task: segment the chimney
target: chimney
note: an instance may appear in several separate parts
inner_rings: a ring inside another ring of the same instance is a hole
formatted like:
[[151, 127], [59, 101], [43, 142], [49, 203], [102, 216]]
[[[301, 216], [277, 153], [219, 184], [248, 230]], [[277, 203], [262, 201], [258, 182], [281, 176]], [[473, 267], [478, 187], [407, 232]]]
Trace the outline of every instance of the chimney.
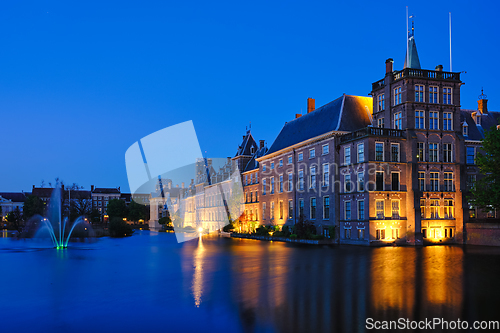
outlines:
[[393, 72], [393, 60], [392, 58], [388, 58], [386, 61], [386, 74], [389, 74]]
[[184, 190], [185, 184], [183, 181], [181, 184], [181, 188], [183, 188]]
[[478, 109], [481, 113], [482, 114], [488, 114], [487, 104], [488, 100], [486, 95], [483, 92], [483, 88], [481, 91], [481, 95], [479, 95], [478, 100]]
[[64, 192], [64, 184], [62, 184], [61, 187], [62, 192]]
[[264, 148], [265, 142], [265, 140], [259, 140], [259, 149], [260, 149]]
[[302, 114], [295, 114], [295, 119], [296, 119], [302, 116]]
[[309, 113], [315, 110], [315, 100], [312, 98], [308, 98], [307, 101], [307, 113]]
[[179, 188], [179, 186], [180, 185], [176, 184], [176, 188]]
[[441, 71], [439, 72], [443, 71], [443, 65], [437, 65], [435, 68], [436, 71]]
[[91, 192], [95, 191], [94, 190], [94, 185], [91, 185]]
[[119, 190], [117, 191], [120, 191], [120, 187], [116, 188]]
[[35, 189], [35, 185], [33, 185], [33, 189]]

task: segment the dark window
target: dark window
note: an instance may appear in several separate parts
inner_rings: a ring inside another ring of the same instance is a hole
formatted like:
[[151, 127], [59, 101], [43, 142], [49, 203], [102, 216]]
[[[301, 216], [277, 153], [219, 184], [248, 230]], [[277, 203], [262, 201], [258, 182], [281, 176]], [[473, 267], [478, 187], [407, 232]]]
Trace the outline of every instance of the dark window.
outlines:
[[394, 172], [393, 174], [392, 172], [392, 191], [399, 191], [399, 173]]
[[384, 189], [383, 172], [376, 172], [376, 190], [379, 191], [383, 191]]

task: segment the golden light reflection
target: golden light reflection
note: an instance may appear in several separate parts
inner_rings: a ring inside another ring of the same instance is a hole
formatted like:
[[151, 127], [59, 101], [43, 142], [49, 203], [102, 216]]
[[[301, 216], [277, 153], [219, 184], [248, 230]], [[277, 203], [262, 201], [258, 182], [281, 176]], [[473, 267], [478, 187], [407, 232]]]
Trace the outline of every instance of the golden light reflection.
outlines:
[[385, 247], [383, 248], [374, 249], [373, 253], [371, 269], [371, 289], [373, 305], [376, 310], [383, 310], [394, 309], [402, 311], [405, 313], [412, 310], [415, 302], [415, 264], [408, 262], [405, 255], [407, 249], [403, 248], [393, 248]]
[[463, 267], [461, 263], [463, 259], [463, 249], [456, 247], [430, 246], [423, 249], [424, 257], [423, 255], [422, 272], [423, 270], [425, 284], [423, 292], [429, 303], [440, 307], [445, 306], [455, 308], [460, 308], [463, 301], [462, 296], [462, 287]]
[[204, 251], [205, 251], [201, 235], [200, 235], [197, 248], [196, 249], [193, 258], [193, 263], [195, 267], [195, 270], [193, 275], [192, 290], [195, 306], [199, 307], [201, 303], [203, 291], [203, 267]]

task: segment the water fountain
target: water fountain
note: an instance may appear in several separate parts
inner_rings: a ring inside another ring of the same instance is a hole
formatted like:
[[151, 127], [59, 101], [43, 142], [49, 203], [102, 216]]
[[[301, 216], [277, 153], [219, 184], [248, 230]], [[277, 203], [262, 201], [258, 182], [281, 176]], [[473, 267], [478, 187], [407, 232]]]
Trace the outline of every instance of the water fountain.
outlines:
[[[58, 183], [52, 192], [52, 193], [47, 212], [47, 217], [40, 217], [41, 226], [37, 233], [47, 229], [48, 232], [55, 248], [60, 249], [67, 248], [71, 235], [77, 225], [86, 221], [83, 217], [78, 217], [72, 224], [67, 222], [69, 221], [68, 216], [62, 219], [61, 204], [62, 206], [61, 195], [61, 189]], [[66, 227], [70, 228], [66, 235]]]

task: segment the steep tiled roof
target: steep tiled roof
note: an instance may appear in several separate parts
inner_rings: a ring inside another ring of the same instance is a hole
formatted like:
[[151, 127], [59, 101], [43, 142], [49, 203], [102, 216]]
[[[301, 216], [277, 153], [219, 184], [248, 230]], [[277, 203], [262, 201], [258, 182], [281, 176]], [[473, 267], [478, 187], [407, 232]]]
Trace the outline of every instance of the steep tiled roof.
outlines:
[[255, 148], [253, 149], [254, 153], [258, 148], [257, 144], [249, 130], [243, 139], [242, 143], [239, 147], [235, 156], [239, 156], [244, 155], [249, 156], [253, 155], [251, 147]]
[[[490, 130], [492, 127], [496, 127], [499, 123], [500, 117], [500, 112], [490, 111], [485, 114], [481, 114], [478, 110], [461, 109], [461, 123], [467, 123], [468, 127], [468, 135], [463, 137], [468, 140], [484, 140], [484, 131]], [[476, 115], [481, 117], [481, 125], [477, 125], [472, 117], [473, 112], [477, 112]]]
[[32, 190], [32, 194], [40, 198], [46, 198], [51, 197], [51, 196], [53, 189], [54, 188], [44, 188], [38, 187], [40, 188], [33, 188]]
[[26, 198], [32, 193], [26, 192], [0, 192], [0, 197], [4, 198], [5, 199], [10, 200], [13, 202], [25, 202]]
[[367, 126], [371, 124], [372, 104], [372, 97], [366, 97], [345, 95], [311, 112], [293, 120], [285, 124], [278, 136], [271, 146], [267, 154], [270, 154], [285, 148], [324, 134], [334, 131], [347, 132], [354, 131]]
[[119, 194], [120, 192], [121, 191], [117, 188], [95, 188], [93, 192], [92, 190], [92, 193], [96, 193], [111, 194]]
[[259, 164], [256, 158], [258, 158], [265, 155], [267, 153], [268, 149], [267, 147], [262, 147], [264, 148], [261, 148], [254, 154], [252, 158], [247, 164], [243, 172], [250, 171], [258, 168]]

